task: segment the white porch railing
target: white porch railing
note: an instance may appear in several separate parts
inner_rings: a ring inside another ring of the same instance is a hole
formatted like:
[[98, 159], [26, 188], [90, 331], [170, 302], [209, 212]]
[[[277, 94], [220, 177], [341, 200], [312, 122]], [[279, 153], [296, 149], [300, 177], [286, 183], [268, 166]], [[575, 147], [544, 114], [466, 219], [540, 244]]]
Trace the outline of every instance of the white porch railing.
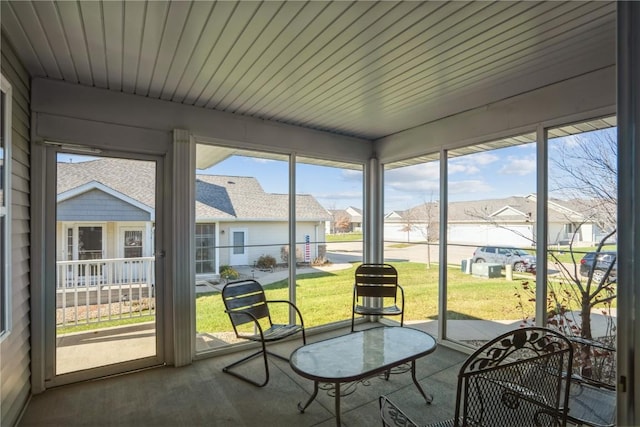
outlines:
[[58, 327], [92, 323], [146, 316], [151, 317], [155, 315], [155, 297], [154, 293], [155, 277], [155, 257], [150, 257], [133, 258], [101, 259], [75, 261], [60, 261], [56, 263], [56, 323]]

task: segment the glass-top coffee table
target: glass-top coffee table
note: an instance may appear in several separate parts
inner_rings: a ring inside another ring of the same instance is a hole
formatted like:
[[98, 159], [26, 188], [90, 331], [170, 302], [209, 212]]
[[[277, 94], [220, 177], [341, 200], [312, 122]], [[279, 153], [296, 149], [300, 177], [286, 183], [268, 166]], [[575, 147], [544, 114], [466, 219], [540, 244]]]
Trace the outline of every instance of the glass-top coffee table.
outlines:
[[436, 341], [430, 334], [407, 327], [380, 327], [360, 331], [302, 346], [293, 352], [290, 358], [290, 364], [294, 372], [314, 381], [314, 390], [308, 401], [303, 405], [298, 402], [298, 408], [302, 413], [316, 397], [320, 383], [330, 383], [334, 384], [336, 421], [340, 427], [340, 384], [363, 380], [379, 373], [384, 373], [397, 366], [410, 363], [412, 379], [418, 390], [429, 404], [432, 400], [432, 396], [425, 393], [416, 378], [415, 360], [431, 353], [436, 349]]

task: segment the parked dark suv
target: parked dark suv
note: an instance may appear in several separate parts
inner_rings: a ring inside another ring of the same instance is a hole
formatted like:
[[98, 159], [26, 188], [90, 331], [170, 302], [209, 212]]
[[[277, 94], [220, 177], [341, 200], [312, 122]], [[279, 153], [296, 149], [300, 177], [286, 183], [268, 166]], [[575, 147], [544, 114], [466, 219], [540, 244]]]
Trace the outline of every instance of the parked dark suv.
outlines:
[[535, 272], [536, 262], [536, 257], [521, 249], [509, 247], [486, 246], [475, 249], [472, 259], [472, 263], [480, 263], [484, 262], [493, 263], [499, 263], [504, 267], [509, 264], [511, 264], [514, 271], [519, 272]]
[[580, 274], [586, 278], [594, 267], [594, 262], [597, 254], [597, 262], [595, 262], [595, 268], [593, 272], [593, 280], [599, 282], [607, 271], [612, 262], [614, 263], [609, 275], [608, 281], [611, 282], [617, 280], [617, 253], [614, 251], [603, 251], [599, 253], [593, 252], [589, 252], [584, 255], [580, 262]]

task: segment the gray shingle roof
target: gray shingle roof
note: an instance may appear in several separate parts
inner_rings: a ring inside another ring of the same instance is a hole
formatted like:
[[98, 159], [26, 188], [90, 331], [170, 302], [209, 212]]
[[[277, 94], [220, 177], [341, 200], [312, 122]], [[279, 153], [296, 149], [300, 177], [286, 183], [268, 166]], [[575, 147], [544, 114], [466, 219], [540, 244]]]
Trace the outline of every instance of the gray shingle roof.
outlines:
[[[518, 222], [527, 221], [535, 222], [537, 217], [536, 212], [536, 199], [534, 195], [524, 196], [514, 196], [505, 198], [458, 202], [451, 202], [448, 206], [448, 220], [454, 222], [476, 222], [484, 217], [496, 217], [505, 222], [512, 221]], [[585, 219], [575, 208], [575, 204], [553, 198], [549, 203], [549, 222], [565, 222], [569, 220], [578, 222]], [[404, 217], [408, 215], [414, 220], [426, 220], [426, 215], [425, 203], [405, 211], [395, 211]], [[438, 209], [437, 202], [433, 202], [432, 208], [436, 213], [436, 220]]]
[[[288, 216], [288, 195], [280, 194], [266, 193], [257, 180], [252, 177], [205, 175], [197, 174], [195, 187], [196, 197], [196, 219], [222, 220], [226, 219], [245, 220], [286, 220]], [[74, 189], [94, 181], [102, 184], [153, 208], [155, 201], [154, 193], [155, 169], [153, 163], [130, 160], [104, 158], [99, 160], [76, 163], [58, 163], [58, 194]], [[297, 220], [325, 221], [330, 219], [330, 215], [312, 195], [300, 194], [296, 196], [297, 213]]]

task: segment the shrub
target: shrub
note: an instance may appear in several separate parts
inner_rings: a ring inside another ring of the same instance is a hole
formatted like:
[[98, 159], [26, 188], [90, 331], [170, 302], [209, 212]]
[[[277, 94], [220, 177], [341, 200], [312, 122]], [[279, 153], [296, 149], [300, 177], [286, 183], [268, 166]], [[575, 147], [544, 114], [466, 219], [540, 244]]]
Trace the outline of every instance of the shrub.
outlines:
[[232, 267], [228, 265], [224, 265], [220, 267], [220, 277], [229, 280], [239, 279], [239, 273]]
[[[282, 246], [281, 249], [281, 258], [284, 263], [288, 265], [289, 261], [289, 247], [287, 246]], [[303, 259], [302, 252], [300, 248], [296, 248], [296, 262], [301, 262]]]
[[256, 263], [256, 267], [261, 270], [269, 270], [275, 268], [276, 264], [277, 264], [276, 260], [273, 256], [269, 255], [262, 255], [257, 259]]

